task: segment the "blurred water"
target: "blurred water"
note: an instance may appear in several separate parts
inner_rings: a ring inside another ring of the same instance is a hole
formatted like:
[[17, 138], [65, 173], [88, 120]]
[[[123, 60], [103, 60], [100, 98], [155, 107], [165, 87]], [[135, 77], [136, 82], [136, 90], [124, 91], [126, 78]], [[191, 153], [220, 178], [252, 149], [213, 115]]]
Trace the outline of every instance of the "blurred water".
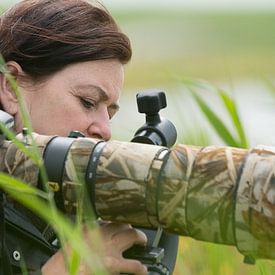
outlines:
[[[261, 82], [249, 80], [245, 80], [234, 83], [234, 88], [230, 87], [226, 84], [222, 83], [218, 86], [231, 93], [237, 105], [242, 122], [250, 144], [252, 146], [259, 144], [263, 144], [275, 146], [275, 95], [269, 90]], [[166, 94], [168, 107], [160, 112], [162, 116], [164, 116], [172, 121], [176, 126], [179, 136], [178, 142], [182, 142], [181, 138], [190, 131], [195, 133], [200, 129], [209, 135], [211, 144], [223, 144], [214, 131], [186, 89], [178, 86], [166, 89]], [[114, 139], [122, 139], [128, 141], [133, 137], [134, 133], [144, 122], [144, 115], [139, 114], [137, 110], [135, 98], [135, 91], [128, 91], [123, 94], [120, 102], [121, 108], [119, 113], [114, 119], [112, 123]], [[200, 93], [217, 114], [223, 119], [228, 127], [233, 130], [230, 119], [216, 93], [212, 91], [204, 91], [206, 92]]]

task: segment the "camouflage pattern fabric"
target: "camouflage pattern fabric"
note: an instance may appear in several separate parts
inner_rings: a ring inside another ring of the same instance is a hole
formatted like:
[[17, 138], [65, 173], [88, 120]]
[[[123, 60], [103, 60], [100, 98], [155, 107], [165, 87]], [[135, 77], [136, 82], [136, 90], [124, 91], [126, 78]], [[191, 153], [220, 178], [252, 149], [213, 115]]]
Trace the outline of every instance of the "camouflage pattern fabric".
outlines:
[[[245, 255], [257, 258], [266, 258], [275, 259], [275, 148], [260, 146], [249, 150], [220, 146], [198, 147], [179, 144], [171, 150], [158, 146], [126, 142], [112, 141], [106, 143], [99, 157], [96, 171], [95, 192], [95, 203], [96, 211], [102, 219], [118, 222], [128, 223], [141, 227], [155, 228], [160, 226], [169, 232], [192, 237], [201, 240], [210, 242], [234, 245]], [[91, 138], [78, 138], [72, 144], [65, 165], [62, 187], [64, 204], [67, 213], [72, 214], [80, 207], [79, 196], [83, 193], [88, 162], [93, 155], [93, 150], [99, 141]], [[11, 142], [5, 141], [0, 148], [0, 170], [23, 179], [27, 182], [35, 186], [37, 181], [37, 169]], [[36, 135], [36, 141], [41, 151], [52, 137], [45, 137]]]

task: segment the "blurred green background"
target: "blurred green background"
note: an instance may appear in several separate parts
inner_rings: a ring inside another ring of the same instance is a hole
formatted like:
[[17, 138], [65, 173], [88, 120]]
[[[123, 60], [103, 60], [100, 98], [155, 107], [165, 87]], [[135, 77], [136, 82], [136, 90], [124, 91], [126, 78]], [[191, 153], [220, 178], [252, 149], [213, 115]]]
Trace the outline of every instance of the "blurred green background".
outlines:
[[[135, 107], [135, 94], [140, 91], [152, 88], [164, 90], [167, 96], [168, 107], [161, 113], [174, 121], [179, 133], [179, 142], [187, 142], [193, 144], [200, 144], [202, 139], [206, 143], [222, 144], [205, 121], [183, 83], [187, 79], [201, 79], [216, 87], [221, 88], [230, 93], [236, 101], [247, 134], [252, 146], [261, 143], [275, 145], [273, 137], [275, 127], [272, 117], [274, 113], [274, 86], [273, 82], [275, 69], [275, 36], [273, 31], [275, 26], [275, 10], [239, 9], [186, 9], [182, 7], [156, 8], [120, 8], [110, 6], [111, 13], [115, 16], [122, 30], [127, 33], [131, 40], [133, 49], [133, 59], [126, 67], [126, 73], [124, 94], [121, 99], [121, 112], [114, 120], [114, 138], [121, 138], [120, 132], [125, 139], [130, 139], [135, 129], [144, 121], [132, 111]], [[213, 92], [204, 90], [201, 94], [226, 122], [227, 118], [224, 111]], [[124, 118], [123, 129], [119, 126]]]
[[[218, 144], [224, 144], [203, 115], [185, 85], [186, 80], [191, 81], [199, 79], [206, 83], [200, 90], [200, 95], [228, 126], [231, 130], [230, 121], [214, 90], [217, 86], [228, 92], [235, 101], [245, 130], [251, 146], [261, 143], [275, 145], [274, 138], [275, 130], [275, 98], [274, 94], [275, 56], [275, 9], [267, 6], [263, 9], [250, 8], [249, 1], [241, 9], [235, 8], [230, 9], [226, 8], [212, 9], [207, 7], [206, 1], [203, 9], [199, 7], [187, 8], [181, 6], [163, 5], [151, 5], [121, 6], [111, 1], [103, 1], [116, 19], [122, 29], [131, 39], [133, 50], [133, 57], [131, 62], [126, 65], [125, 86], [123, 95], [121, 99], [121, 111], [113, 120], [113, 139], [130, 140], [137, 128], [144, 124], [144, 117], [136, 112], [135, 94], [139, 91], [151, 88], [165, 90], [167, 97], [168, 107], [160, 113], [175, 122], [178, 132], [178, 143], [184, 143], [197, 145]], [[242, 263], [243, 258], [235, 248], [201, 242], [182, 237], [180, 246], [175, 274], [197, 275], [220, 274], [226, 275], [237, 274], [275, 274], [275, 262], [269, 261], [258, 261], [256, 265], [251, 266]]]
[[[127, 33], [131, 40], [133, 49], [133, 58], [126, 68], [125, 91], [121, 105], [121, 112], [114, 122], [114, 138], [130, 140], [136, 128], [142, 125], [144, 118], [133, 111], [135, 107], [135, 93], [141, 90], [156, 88], [166, 91], [168, 105], [167, 110], [163, 110], [162, 114], [170, 119], [176, 124], [179, 136], [177, 142], [201, 145], [222, 143], [201, 113], [184, 84], [185, 79], [202, 79], [216, 87], [222, 87], [234, 98], [251, 144], [266, 143], [271, 144], [273, 135], [267, 129], [272, 125], [272, 117], [275, 104], [273, 96], [273, 90], [268, 84], [273, 84], [275, 69], [275, 12], [268, 10], [263, 11], [243, 9], [229, 10], [224, 9], [216, 10], [204, 9], [164, 8], [160, 9], [151, 7], [131, 9], [124, 8], [120, 9], [116, 8], [110, 9], [123, 31]], [[238, 253], [236, 248], [204, 243], [184, 237], [181, 240], [175, 274], [204, 274], [221, 274], [225, 275], [238, 274], [275, 274], [275, 263], [266, 261], [258, 261], [254, 267], [243, 263], [243, 257]], [[201, 95], [223, 119], [226, 124], [228, 119], [222, 104], [218, 101], [217, 96], [211, 89], [200, 89]]]
[[[271, 11], [222, 10], [214, 11], [208, 10], [160, 9], [148, 9], [144, 10], [120, 10], [114, 9], [113, 13], [121, 27], [129, 36], [132, 42], [133, 50], [133, 60], [126, 68], [125, 94], [122, 98], [122, 110], [114, 124], [114, 138], [129, 140], [133, 134], [135, 129], [143, 123], [143, 119], [133, 112], [134, 93], [150, 88], [162, 89], [167, 93], [168, 107], [162, 113], [176, 124], [179, 135], [177, 142], [200, 145], [215, 144], [224, 144], [215, 134], [213, 130], [201, 113], [184, 84], [186, 80], [200, 79], [206, 81], [208, 89], [200, 89], [201, 95], [227, 124], [228, 120], [225, 110], [211, 87], [222, 87], [235, 99], [246, 133], [249, 137], [250, 144], [266, 143], [271, 144], [274, 136], [268, 129], [275, 126], [273, 122], [275, 105], [273, 94], [273, 82], [275, 70], [275, 12]], [[256, 265], [252, 266], [243, 263], [243, 257], [238, 253], [236, 248], [204, 243], [184, 237], [181, 240], [175, 274], [204, 274], [221, 274], [225, 275], [238, 274], [275, 274], [275, 263], [266, 261], [258, 261]]]
[[274, 13], [241, 12], [228, 12], [224, 11], [214, 12], [187, 12], [183, 10], [147, 11], [127, 11], [114, 13], [122, 28], [131, 38], [134, 53], [132, 63], [127, 67], [126, 88], [137, 88], [149, 86], [173, 85], [174, 81], [172, 75], [177, 75], [195, 78], [201, 78], [213, 81], [231, 81], [231, 79], [256, 78], [263, 75], [274, 75], [275, 69], [274, 63], [275, 59], [275, 37], [274, 32], [275, 22]]

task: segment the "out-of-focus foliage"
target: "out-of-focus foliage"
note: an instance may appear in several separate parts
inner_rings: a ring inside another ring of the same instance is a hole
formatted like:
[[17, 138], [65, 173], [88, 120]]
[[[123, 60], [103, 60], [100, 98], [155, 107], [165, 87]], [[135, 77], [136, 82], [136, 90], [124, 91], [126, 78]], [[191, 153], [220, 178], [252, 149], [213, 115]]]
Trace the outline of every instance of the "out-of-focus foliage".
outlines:
[[227, 112], [227, 114], [233, 126], [235, 133], [231, 134], [231, 130], [227, 127], [222, 118], [212, 110], [212, 107], [207, 104], [203, 98], [203, 97], [198, 94], [197, 87], [201, 88], [208, 91], [210, 85], [201, 81], [195, 80], [186, 80], [182, 80], [183, 83], [191, 93], [194, 99], [205, 116], [212, 126], [215, 131], [224, 143], [229, 146], [244, 148], [248, 148], [248, 141], [241, 121], [239, 116], [238, 109], [235, 102], [233, 98], [224, 91], [220, 89], [214, 87], [210, 87], [215, 94], [220, 98], [220, 103]]
[[[237, 13], [221, 12], [189, 12], [181, 10], [174, 11], [170, 10], [163, 11], [127, 11], [111, 11], [117, 20], [122, 30], [128, 34], [131, 40], [133, 48], [133, 58], [126, 68], [126, 90], [138, 90], [149, 87], [160, 87], [165, 88], [169, 87], [169, 91], [173, 91], [174, 86], [179, 84], [174, 77], [195, 78], [206, 79], [213, 82], [220, 81], [230, 82], [236, 79], [262, 79], [263, 76], [270, 80], [275, 73], [275, 41], [273, 31], [275, 27], [275, 14], [271, 13], [241, 12]], [[269, 261], [260, 261], [254, 266], [247, 265], [242, 263], [242, 256], [232, 247], [205, 243], [182, 237], [181, 239], [175, 275], [208, 275], [275, 274], [275, 262]], [[178, 141], [190, 144], [203, 145], [211, 144], [212, 140], [204, 130], [204, 125], [194, 123], [194, 115], [189, 113], [185, 115], [180, 101], [175, 102], [175, 111], [181, 122], [178, 131], [184, 130]], [[240, 141], [243, 146], [247, 146], [247, 138], [236, 112], [237, 108], [225, 94], [220, 95], [231, 116]], [[125, 140], [125, 127], [136, 127], [123, 120], [123, 128], [116, 138]], [[215, 111], [212, 106], [202, 103], [208, 114]], [[191, 120], [193, 128], [185, 127], [183, 121]], [[267, 80], [270, 90], [275, 90], [273, 82]], [[173, 102], [173, 96], [170, 92], [168, 102]], [[128, 105], [127, 110], [127, 117], [131, 119]], [[139, 116], [135, 112], [133, 116]], [[134, 132], [135, 128], [129, 129]]]
[[132, 63], [127, 66], [126, 83], [126, 88], [136, 88], [154, 86], [173, 85], [174, 78], [170, 76], [175, 74], [187, 77], [207, 79], [212, 81], [221, 80], [229, 81], [238, 78], [257, 78], [263, 75], [273, 75], [275, 71], [275, 41], [273, 31], [275, 27], [275, 13], [239, 12], [228, 12], [224, 11], [210, 12], [189, 12], [182, 10], [175, 11], [171, 10], [153, 11], [146, 11], [133, 11], [113, 12], [123, 31], [127, 33], [131, 39], [134, 53]]
[[[179, 11], [169, 11], [121, 12], [115, 14], [117, 19], [123, 30], [130, 36], [134, 52], [132, 61], [126, 68], [126, 90], [138, 91], [148, 87], [159, 87], [167, 91], [168, 99], [168, 107], [175, 112], [175, 116], [179, 122], [177, 129], [181, 133], [177, 142], [182, 143], [201, 145], [214, 144], [212, 139], [213, 133], [209, 134], [209, 128], [206, 132], [207, 119], [221, 138], [224, 144], [245, 147], [249, 146], [246, 130], [246, 119], [239, 116], [239, 110], [235, 101], [222, 90], [216, 88], [218, 92], [206, 101], [208, 93], [201, 93], [202, 97], [196, 94], [197, 102], [202, 104], [196, 106], [195, 114], [200, 107], [207, 117], [204, 123], [196, 122], [196, 116], [185, 109], [189, 102], [190, 94], [186, 93], [186, 89], [178, 87], [183, 78], [205, 79], [211, 83], [221, 82], [230, 84], [243, 79], [262, 81], [263, 76], [271, 79], [275, 72], [275, 42], [272, 31], [275, 26], [275, 13], [232, 13], [226, 12], [190, 13]], [[273, 274], [275, 273], [275, 262], [260, 260], [254, 265], [243, 264], [243, 256], [233, 247], [206, 243], [183, 237], [181, 239], [175, 274], [198, 275]], [[221, 130], [220, 125], [224, 125], [227, 134], [232, 137], [233, 143], [228, 142]], [[216, 107], [224, 113], [221, 117], [217, 112]], [[228, 120], [233, 126], [227, 128]], [[211, 114], [215, 114], [216, 119], [212, 120]], [[229, 115], [224, 122], [224, 114]], [[214, 97], [218, 99], [209, 104]], [[238, 102], [241, 108], [243, 103]], [[219, 101], [219, 106], [215, 105]], [[123, 140], [123, 130], [121, 136]], [[267, 84], [272, 85], [271, 81]], [[233, 91], [237, 93], [242, 91]]]

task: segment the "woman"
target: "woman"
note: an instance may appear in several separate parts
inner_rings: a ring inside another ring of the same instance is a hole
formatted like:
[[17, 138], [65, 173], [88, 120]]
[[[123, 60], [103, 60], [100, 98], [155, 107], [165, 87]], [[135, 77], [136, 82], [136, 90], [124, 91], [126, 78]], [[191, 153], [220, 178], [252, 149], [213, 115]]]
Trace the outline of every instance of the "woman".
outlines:
[[[118, 101], [123, 84], [124, 66], [131, 58], [131, 47], [128, 39], [118, 28], [112, 17], [104, 8], [97, 4], [90, 4], [83, 0], [23, 0], [1, 16], [0, 27], [0, 52], [6, 62], [6, 68], [16, 81], [25, 100], [34, 131], [40, 134], [67, 136], [71, 131], [76, 130], [81, 132], [86, 136], [107, 140], [111, 138], [110, 120], [118, 110]], [[146, 235], [128, 225], [105, 223], [101, 228], [103, 243], [105, 250], [103, 260], [108, 271], [113, 274], [122, 273], [146, 274], [146, 268], [139, 261], [122, 258], [122, 252], [135, 244], [146, 244]], [[22, 129], [19, 105], [15, 95], [3, 73], [0, 76], [0, 97], [1, 109], [15, 117], [15, 131], [19, 133]], [[42, 274], [67, 274], [62, 253], [57, 251], [42, 267]], [[90, 274], [84, 263], [80, 268], [84, 274]]]

